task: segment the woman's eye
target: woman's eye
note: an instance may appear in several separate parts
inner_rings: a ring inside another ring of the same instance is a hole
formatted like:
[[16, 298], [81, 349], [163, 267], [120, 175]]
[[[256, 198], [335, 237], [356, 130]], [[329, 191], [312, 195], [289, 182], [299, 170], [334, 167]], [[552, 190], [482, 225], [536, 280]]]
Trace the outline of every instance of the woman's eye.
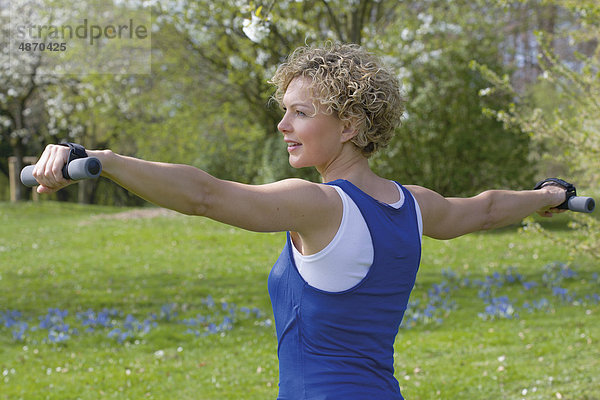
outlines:
[[304, 112], [300, 111], [297, 110], [296, 113], [296, 115], [301, 116], [306, 116], [306, 114]]

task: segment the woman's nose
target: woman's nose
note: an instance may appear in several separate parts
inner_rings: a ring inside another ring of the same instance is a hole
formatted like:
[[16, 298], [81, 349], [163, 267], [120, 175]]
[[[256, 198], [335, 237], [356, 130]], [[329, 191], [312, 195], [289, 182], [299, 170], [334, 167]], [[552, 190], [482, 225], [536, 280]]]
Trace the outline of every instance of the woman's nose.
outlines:
[[278, 130], [282, 133], [290, 132], [291, 128], [291, 126], [289, 122], [287, 117], [287, 113], [286, 113], [278, 124], [277, 126]]

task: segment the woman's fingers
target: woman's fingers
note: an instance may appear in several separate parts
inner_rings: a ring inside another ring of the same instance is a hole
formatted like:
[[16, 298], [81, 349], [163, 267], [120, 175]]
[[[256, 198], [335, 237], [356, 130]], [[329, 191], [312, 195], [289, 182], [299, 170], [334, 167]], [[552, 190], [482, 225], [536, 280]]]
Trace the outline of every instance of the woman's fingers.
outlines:
[[68, 160], [68, 155], [65, 157], [61, 157], [60, 149], [54, 149], [54, 156], [51, 165], [49, 165], [49, 174], [53, 177], [55, 184], [59, 185], [66, 182], [66, 180], [63, 176], [62, 171], [63, 166], [65, 165]]
[[67, 185], [70, 182], [64, 178], [62, 174], [62, 168], [68, 162], [69, 149], [68, 147], [56, 145], [48, 145], [41, 156], [33, 171], [33, 176], [43, 188], [38, 189], [38, 193], [47, 193], [55, 191]]
[[543, 217], [551, 217], [555, 214], [558, 214], [563, 213], [567, 211], [569, 211], [565, 209], [551, 208], [547, 210], [541, 210], [537, 212], [538, 214], [539, 215]]

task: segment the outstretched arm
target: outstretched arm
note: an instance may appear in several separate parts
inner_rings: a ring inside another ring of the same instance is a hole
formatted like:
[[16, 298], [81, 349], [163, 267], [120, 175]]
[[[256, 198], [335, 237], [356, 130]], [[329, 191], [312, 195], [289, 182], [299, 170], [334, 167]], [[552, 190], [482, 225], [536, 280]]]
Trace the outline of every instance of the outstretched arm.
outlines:
[[565, 201], [565, 189], [554, 185], [549, 185], [537, 190], [518, 191], [498, 190], [490, 190], [470, 198], [446, 198], [431, 190], [417, 186], [406, 186], [418, 201], [423, 217], [423, 233], [427, 236], [438, 239], [451, 239], [472, 232], [497, 228], [519, 222], [525, 217], [537, 212], [541, 215], [548, 217], [555, 213], [565, 211], [554, 208]]
[[[154, 162], [118, 155], [109, 150], [101, 151], [87, 150], [88, 155], [96, 157], [102, 162], [103, 168], [102, 174], [128, 190], [153, 203], [185, 214], [205, 216], [218, 221], [253, 231], [283, 231], [288, 230], [297, 232], [309, 241], [327, 240], [319, 236], [328, 236], [338, 226], [342, 213], [341, 201], [334, 188], [297, 179], [291, 179], [264, 185], [248, 185], [218, 179], [197, 168], [185, 165]], [[68, 147], [51, 145], [46, 148], [36, 165], [33, 175], [41, 185], [37, 190], [41, 193], [51, 193], [73, 183], [62, 178], [61, 169], [68, 157]]]

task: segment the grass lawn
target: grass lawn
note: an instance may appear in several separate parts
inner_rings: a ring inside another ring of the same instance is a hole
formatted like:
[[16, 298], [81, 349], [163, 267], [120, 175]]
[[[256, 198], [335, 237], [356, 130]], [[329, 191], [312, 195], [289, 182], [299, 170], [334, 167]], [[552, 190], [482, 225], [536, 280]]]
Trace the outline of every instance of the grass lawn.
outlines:
[[[208, 220], [146, 210], [141, 214], [125, 209], [44, 202], [36, 204], [0, 204], [0, 399], [275, 399], [277, 392], [277, 346], [266, 284], [268, 274], [283, 245], [284, 234], [255, 234]], [[502, 231], [474, 234], [447, 242], [424, 239], [421, 265], [408, 314], [396, 340], [395, 370], [406, 399], [600, 399], [600, 319], [598, 262], [582, 254], [573, 258], [543, 237], [511, 228]], [[553, 228], [561, 235], [573, 235], [564, 227], [567, 216], [561, 216]]]

